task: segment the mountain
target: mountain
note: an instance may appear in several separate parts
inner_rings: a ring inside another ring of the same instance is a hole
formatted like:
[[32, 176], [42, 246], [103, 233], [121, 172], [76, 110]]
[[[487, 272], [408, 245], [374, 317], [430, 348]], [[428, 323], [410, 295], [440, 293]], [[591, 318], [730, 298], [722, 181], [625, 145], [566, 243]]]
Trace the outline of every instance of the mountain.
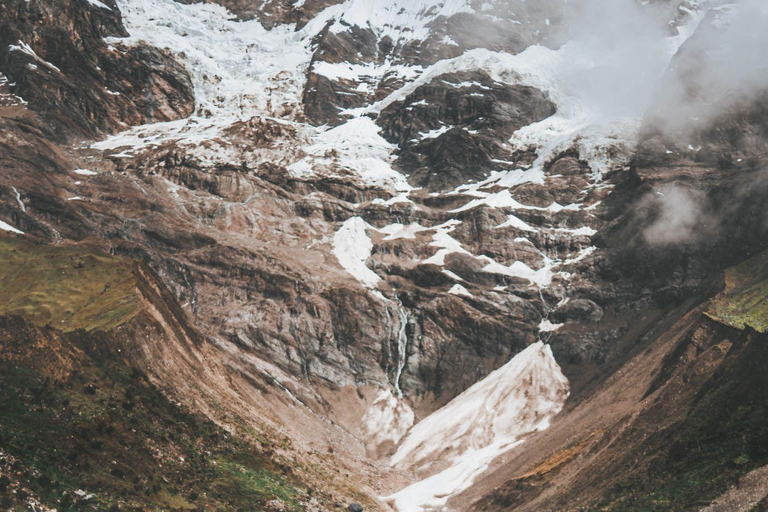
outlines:
[[2, 0], [0, 11], [0, 356], [3, 407], [0, 416], [0, 500], [8, 510], [395, 510], [399, 512], [529, 510], [763, 510], [766, 496], [764, 328], [768, 75], [764, 52], [767, 11], [758, 0], [538, 0], [43, 0]]

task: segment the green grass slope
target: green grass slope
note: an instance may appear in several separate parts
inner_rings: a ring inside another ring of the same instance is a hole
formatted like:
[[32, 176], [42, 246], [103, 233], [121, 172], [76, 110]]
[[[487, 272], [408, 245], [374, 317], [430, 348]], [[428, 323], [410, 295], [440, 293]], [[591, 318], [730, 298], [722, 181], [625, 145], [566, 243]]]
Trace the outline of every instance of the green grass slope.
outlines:
[[0, 235], [0, 314], [21, 314], [38, 325], [49, 325], [67, 332], [77, 329], [94, 330], [108, 330], [125, 322], [137, 314], [139, 309], [131, 260], [109, 256], [84, 246], [52, 246], [35, 244], [20, 238]]
[[761, 333], [768, 333], [768, 250], [725, 272], [725, 289], [713, 300], [707, 313], [710, 317], [727, 325], [741, 329], [749, 327]]

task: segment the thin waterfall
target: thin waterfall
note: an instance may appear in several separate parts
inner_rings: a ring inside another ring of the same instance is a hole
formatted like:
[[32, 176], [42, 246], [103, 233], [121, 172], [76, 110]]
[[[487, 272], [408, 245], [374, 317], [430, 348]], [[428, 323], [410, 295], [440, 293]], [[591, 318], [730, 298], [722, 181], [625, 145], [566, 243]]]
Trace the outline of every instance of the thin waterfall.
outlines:
[[398, 356], [395, 376], [393, 384], [398, 398], [402, 399], [403, 395], [400, 386], [400, 381], [407, 358], [407, 352], [408, 338], [406, 330], [408, 321], [408, 315], [400, 300], [396, 297], [398, 308], [397, 310], [400, 323], [397, 335], [397, 356]]

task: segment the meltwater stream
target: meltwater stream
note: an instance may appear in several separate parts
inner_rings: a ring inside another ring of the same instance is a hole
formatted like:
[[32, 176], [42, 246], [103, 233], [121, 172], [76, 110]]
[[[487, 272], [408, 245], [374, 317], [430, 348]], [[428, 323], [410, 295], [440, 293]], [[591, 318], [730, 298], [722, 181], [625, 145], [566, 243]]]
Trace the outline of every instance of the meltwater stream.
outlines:
[[407, 360], [408, 338], [407, 333], [408, 315], [399, 298], [396, 297], [398, 305], [399, 326], [396, 340], [397, 346], [397, 364], [395, 376], [393, 383], [398, 399], [403, 399], [403, 394], [400, 385], [400, 380]]

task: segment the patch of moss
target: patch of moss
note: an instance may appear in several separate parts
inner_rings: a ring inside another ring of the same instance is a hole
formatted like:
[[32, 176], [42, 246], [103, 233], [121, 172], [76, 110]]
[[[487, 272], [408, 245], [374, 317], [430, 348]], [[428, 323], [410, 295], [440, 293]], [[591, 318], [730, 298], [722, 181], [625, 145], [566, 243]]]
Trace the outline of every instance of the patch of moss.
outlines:
[[743, 329], [748, 326], [761, 333], [768, 333], [768, 250], [725, 272], [725, 290], [713, 300], [706, 314], [712, 318], [725, 324], [739, 329]]
[[221, 457], [217, 465], [217, 472], [213, 488], [219, 492], [227, 494], [234, 494], [254, 503], [259, 502], [273, 501], [285, 510], [297, 511], [301, 510], [297, 497], [298, 493], [296, 489], [286, 483], [283, 477], [269, 471], [254, 468], [226, 457]]
[[138, 313], [139, 307], [135, 291], [135, 281], [130, 260], [104, 254], [82, 245], [70, 246], [52, 246], [35, 244], [22, 239], [0, 235], [0, 315], [21, 314], [39, 326], [48, 324], [67, 333], [80, 328], [89, 331], [111, 329], [127, 321]]

